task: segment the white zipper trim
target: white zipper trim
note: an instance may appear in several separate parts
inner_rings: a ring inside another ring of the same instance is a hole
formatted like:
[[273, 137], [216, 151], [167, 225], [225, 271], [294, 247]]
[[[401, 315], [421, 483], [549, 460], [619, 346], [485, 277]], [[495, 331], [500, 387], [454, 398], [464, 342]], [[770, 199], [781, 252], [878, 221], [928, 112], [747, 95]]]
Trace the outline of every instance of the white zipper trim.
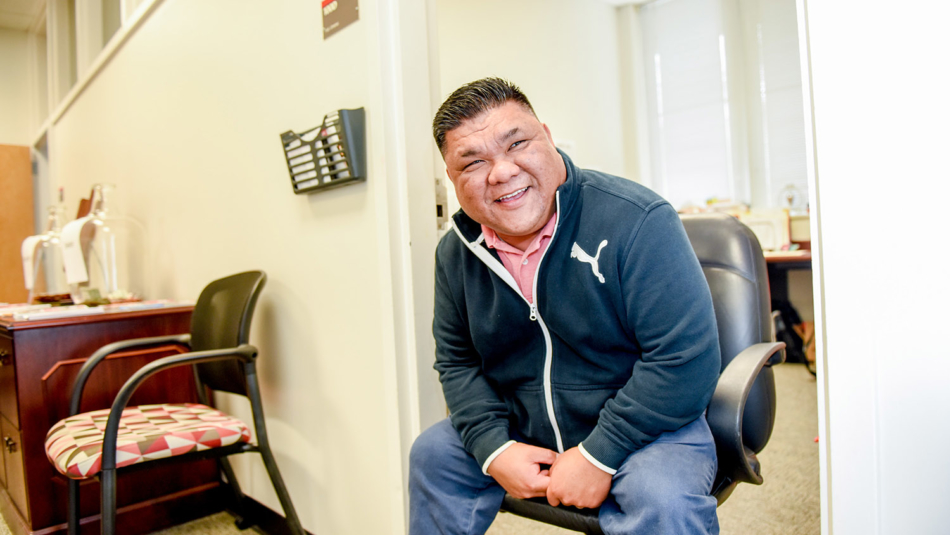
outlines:
[[564, 451], [561, 435], [554, 411], [551, 377], [553, 358], [553, 350], [550, 335], [546, 325], [541, 318], [536, 312], [536, 307], [534, 307], [536, 317], [544, 336], [546, 347], [546, 351], [543, 382], [545, 401], [549, 419], [555, 435], [558, 453], [563, 453]]
[[480, 246], [484, 239], [484, 234], [480, 234], [472, 243], [466, 240], [457, 227], [453, 227], [456, 233], [464, 244], [497, 275], [505, 282], [516, 291], [529, 306], [532, 306], [523, 295], [514, 278], [507, 270], [502, 263], [495, 258], [491, 254], [487, 249]]
[[[548, 328], [538, 313], [536, 304], [530, 302], [526, 299], [514, 278], [501, 262], [494, 257], [486, 248], [479, 246], [484, 240], [484, 233], [480, 234], [474, 241], [470, 242], [463, 236], [457, 226], [453, 225], [454, 230], [464, 244], [490, 269], [511, 287], [525, 302], [529, 307], [530, 314], [529, 319], [538, 322], [544, 337], [546, 350], [543, 373], [543, 387], [546, 407], [550, 423], [554, 432], [558, 452], [563, 454], [564, 450], [561, 435], [554, 411], [551, 377], [553, 358], [553, 346]], [[537, 286], [541, 264], [548, 251], [549, 247], [542, 254], [535, 272], [533, 284], [533, 295], [537, 301]], [[558, 191], [556, 195], [557, 211], [557, 218], [560, 213], [560, 196]], [[557, 231], [557, 221], [551, 237], [552, 242]]]
[[[538, 298], [537, 287], [541, 265], [550, 247], [547, 247], [542, 255], [535, 272], [533, 287], [533, 292], [535, 303], [531, 304], [532, 318], [537, 320], [544, 336], [546, 347], [543, 381], [545, 401], [550, 422], [554, 432], [558, 452], [563, 454], [564, 450], [561, 435], [554, 411], [552, 384], [551, 380], [553, 359], [553, 347], [549, 331], [541, 316], [538, 314], [536, 302]], [[556, 192], [556, 218], [560, 213], [560, 194]], [[553, 242], [558, 226], [556, 221], [555, 229], [552, 233], [551, 242]]]

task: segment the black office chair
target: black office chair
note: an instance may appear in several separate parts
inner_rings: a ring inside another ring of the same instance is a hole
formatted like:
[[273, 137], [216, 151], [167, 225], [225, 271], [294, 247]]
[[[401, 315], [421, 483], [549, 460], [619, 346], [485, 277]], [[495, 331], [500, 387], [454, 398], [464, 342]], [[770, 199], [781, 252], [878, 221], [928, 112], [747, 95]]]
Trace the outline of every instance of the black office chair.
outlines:
[[[775, 343], [773, 338], [767, 270], [759, 242], [750, 229], [733, 217], [721, 214], [682, 215], [684, 227], [701, 265], [711, 291], [717, 319], [722, 361], [721, 376], [707, 411], [707, 419], [716, 443], [718, 470], [711, 492], [721, 505], [740, 482], [761, 484], [760, 465], [756, 456], [767, 444], [773, 428], [776, 406], [774, 378], [771, 366], [784, 360], [784, 343]], [[538, 521], [589, 534], [604, 535], [598, 523], [599, 509], [579, 509], [571, 507], [552, 507], [542, 498], [520, 500], [506, 493], [501, 510]]]
[[[226, 456], [237, 453], [260, 452], [293, 534], [305, 534], [280, 474], [268, 442], [255, 365], [257, 349], [247, 343], [253, 311], [266, 279], [264, 272], [252, 271], [229, 276], [210, 283], [201, 293], [192, 314], [191, 334], [134, 339], [112, 343], [97, 350], [81, 368], [73, 388], [69, 416], [55, 425], [48, 434], [46, 444], [47, 456], [57, 469], [69, 478], [68, 534], [79, 534], [79, 480], [99, 476], [101, 488], [101, 533], [111, 535], [116, 532], [116, 470], [126, 466], [140, 468], [162, 462], [178, 461], [189, 457], [216, 458], [233, 493], [236, 507], [242, 506], [244, 496]], [[181, 344], [189, 347], [190, 352], [158, 359], [139, 369], [121, 388], [110, 409], [78, 414], [85, 383], [96, 366], [110, 354], [129, 349], [163, 344]], [[193, 365], [200, 404], [174, 404], [127, 407], [130, 397], [143, 381], [160, 371], [183, 365]], [[244, 423], [209, 406], [208, 388], [241, 395], [250, 399], [257, 445], [250, 443], [250, 431]]]

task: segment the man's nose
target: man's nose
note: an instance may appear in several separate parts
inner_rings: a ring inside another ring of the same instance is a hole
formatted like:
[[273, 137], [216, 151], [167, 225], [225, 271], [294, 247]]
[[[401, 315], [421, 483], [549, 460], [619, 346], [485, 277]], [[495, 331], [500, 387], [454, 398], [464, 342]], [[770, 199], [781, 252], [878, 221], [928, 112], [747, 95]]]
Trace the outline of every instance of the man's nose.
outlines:
[[488, 180], [490, 185], [494, 185], [504, 183], [517, 176], [520, 172], [520, 167], [513, 162], [506, 159], [497, 160], [489, 175]]

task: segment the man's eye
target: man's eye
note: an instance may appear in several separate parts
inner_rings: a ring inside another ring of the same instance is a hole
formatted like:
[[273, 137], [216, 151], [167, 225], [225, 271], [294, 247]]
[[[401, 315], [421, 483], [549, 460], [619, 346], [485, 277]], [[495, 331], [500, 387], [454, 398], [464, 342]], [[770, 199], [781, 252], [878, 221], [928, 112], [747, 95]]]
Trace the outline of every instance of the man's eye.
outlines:
[[524, 143], [525, 143], [526, 140], [520, 140], [513, 143], [512, 144], [509, 149], [510, 150], [515, 148]]
[[470, 168], [471, 167], [476, 164], [483, 162], [483, 160], [475, 160], [469, 163], [463, 167], [463, 171]]

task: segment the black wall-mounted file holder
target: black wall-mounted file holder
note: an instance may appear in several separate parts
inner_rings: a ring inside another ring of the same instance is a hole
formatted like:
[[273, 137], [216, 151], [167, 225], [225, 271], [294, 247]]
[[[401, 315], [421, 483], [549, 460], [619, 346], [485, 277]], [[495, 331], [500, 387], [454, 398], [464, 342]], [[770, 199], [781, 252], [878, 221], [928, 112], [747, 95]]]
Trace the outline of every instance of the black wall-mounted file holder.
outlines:
[[282, 133], [281, 138], [294, 192], [300, 194], [328, 189], [366, 181], [365, 111], [362, 107], [357, 109], [342, 109], [325, 116], [322, 125], [299, 134], [292, 131]]

